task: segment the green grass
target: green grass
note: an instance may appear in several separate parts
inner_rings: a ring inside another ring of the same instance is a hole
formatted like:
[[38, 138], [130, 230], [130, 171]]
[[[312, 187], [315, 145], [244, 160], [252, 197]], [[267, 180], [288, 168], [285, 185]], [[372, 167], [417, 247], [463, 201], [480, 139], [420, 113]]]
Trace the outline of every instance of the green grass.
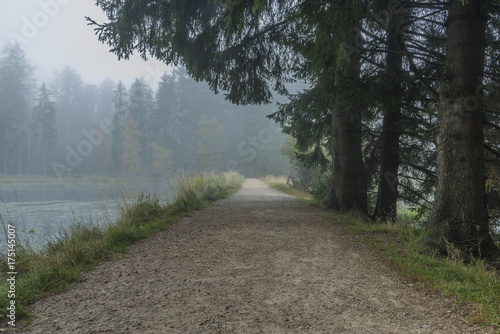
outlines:
[[[16, 321], [30, 314], [27, 306], [36, 300], [49, 294], [64, 290], [70, 284], [79, 280], [81, 272], [91, 270], [104, 259], [113, 258], [118, 254], [127, 250], [130, 245], [156, 231], [166, 228], [170, 223], [194, 210], [204, 207], [213, 201], [227, 197], [235, 193], [241, 187], [244, 177], [233, 172], [221, 175], [207, 174], [198, 174], [178, 179], [177, 195], [171, 203], [162, 203], [153, 195], [141, 194], [134, 203], [122, 203], [121, 216], [117, 223], [109, 224], [103, 228], [89, 224], [84, 225], [77, 223], [61, 229], [60, 234], [56, 239], [45, 244], [42, 249], [36, 250], [18, 245], [16, 249]], [[6, 275], [8, 271], [5, 255], [0, 263], [0, 316], [6, 321], [6, 309], [9, 302]]]
[[[362, 241], [371, 249], [381, 253], [388, 261], [390, 265], [397, 269], [400, 273], [422, 287], [432, 291], [439, 291], [445, 295], [457, 297], [457, 301], [470, 304], [474, 307], [475, 311], [469, 315], [469, 322], [487, 326], [492, 326], [496, 329], [500, 329], [500, 272], [494, 270], [480, 259], [476, 259], [466, 264], [459, 252], [450, 245], [448, 258], [441, 256], [427, 246], [426, 241], [429, 236], [425, 231], [417, 228], [421, 224], [413, 211], [401, 209], [396, 223], [375, 223], [358, 215], [350, 215], [331, 212], [334, 216], [354, 234], [359, 236]], [[268, 182], [268, 185], [286, 193], [296, 196], [300, 200], [311, 203], [310, 196], [302, 197], [301, 193], [290, 189], [281, 182]]]
[[449, 257], [444, 257], [436, 253], [426, 245], [426, 240], [429, 236], [425, 231], [417, 230], [400, 222], [379, 224], [369, 224], [359, 219], [343, 215], [342, 221], [354, 233], [361, 236], [363, 241], [372, 249], [379, 250], [404, 276], [413, 280], [428, 289], [440, 291], [446, 295], [458, 297], [459, 301], [469, 303], [475, 306], [477, 312], [470, 316], [470, 322], [493, 326], [500, 328], [500, 273], [487, 265], [483, 260], [476, 259], [466, 264], [459, 252], [449, 244]]
[[270, 187], [278, 190], [288, 195], [294, 196], [300, 201], [305, 204], [310, 205], [319, 205], [319, 201], [312, 195], [306, 192], [286, 184], [286, 178], [282, 177], [267, 176], [260, 179]]
[[95, 183], [97, 182], [106, 184], [115, 179], [123, 179], [119, 178], [104, 176], [100, 176], [96, 177], [92, 176], [68, 176], [60, 178], [60, 179], [54, 176], [50, 176], [26, 175], [10, 175], [8, 176], [0, 176], [0, 184], [23, 185], [23, 186], [30, 185], [39, 185], [62, 184], [60, 183], [68, 184]]
[[135, 183], [139, 183], [143, 182], [147, 183], [165, 180], [161, 176], [155, 177], [150, 177], [142, 176], [138, 177], [130, 176], [84, 176], [78, 175], [66, 176], [59, 178], [55, 176], [23, 175], [9, 175], [7, 176], [0, 176], [0, 185], [32, 186], [43, 185], [58, 185], [62, 184], [67, 185], [67, 184], [76, 185], [90, 185], [99, 184], [100, 186], [107, 185], [116, 185], [130, 182]]

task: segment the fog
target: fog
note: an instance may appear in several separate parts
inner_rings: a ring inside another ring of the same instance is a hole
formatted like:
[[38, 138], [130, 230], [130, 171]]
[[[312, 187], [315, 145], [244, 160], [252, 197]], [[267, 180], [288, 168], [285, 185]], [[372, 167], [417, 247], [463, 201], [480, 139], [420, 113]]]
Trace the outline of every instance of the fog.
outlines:
[[0, 220], [20, 224], [25, 231], [54, 233], [59, 223], [83, 220], [101, 207], [107, 214], [105, 221], [116, 218], [118, 196], [133, 198], [139, 191], [158, 192], [167, 199], [174, 189], [173, 180], [180, 175], [193, 172], [236, 170], [248, 177], [287, 174], [288, 163], [279, 150], [286, 139], [277, 124], [265, 117], [276, 110], [274, 105], [248, 106], [234, 106], [209, 90], [207, 84], [194, 82], [182, 68], [173, 68], [153, 59], [146, 62], [136, 55], [125, 61], [118, 61], [106, 45], [102, 45], [86, 22], [84, 15], [101, 22], [106, 18], [92, 1], [59, 0], [21, 1], [3, 0], [0, 18], [0, 200]]
[[88, 16], [94, 18], [98, 21], [105, 21], [105, 16], [92, 0], [79, 1], [75, 0], [49, 0], [29, 1], [1, 0], [2, 9], [0, 13], [0, 43], [3, 49], [6, 42], [18, 41], [28, 57], [37, 67], [35, 71], [37, 78], [44, 81], [49, 81], [55, 70], [59, 70], [66, 65], [77, 68], [81, 74], [84, 81], [94, 84], [98, 84], [107, 77], [118, 78], [124, 81], [128, 86], [136, 77], [144, 77], [152, 84], [156, 83], [163, 72], [172, 69], [161, 62], [152, 59], [145, 63], [139, 56], [135, 55], [126, 61], [118, 61], [115, 55], [111, 54], [108, 47], [99, 42], [93, 32], [93, 28], [88, 26], [84, 17]]

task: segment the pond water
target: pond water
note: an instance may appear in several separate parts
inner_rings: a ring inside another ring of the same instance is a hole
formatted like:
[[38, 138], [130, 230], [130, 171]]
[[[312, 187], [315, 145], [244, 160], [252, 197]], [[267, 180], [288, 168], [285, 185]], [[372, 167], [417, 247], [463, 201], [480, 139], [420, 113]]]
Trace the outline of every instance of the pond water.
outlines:
[[[0, 184], [0, 222], [3, 227], [9, 224], [15, 224], [19, 241], [24, 244], [29, 244], [36, 248], [59, 234], [61, 229], [76, 221], [84, 224], [93, 223], [101, 226], [107, 223], [116, 221], [119, 216], [120, 208], [125, 202], [132, 203], [140, 193], [156, 194], [162, 202], [171, 199], [173, 186], [169, 179], [149, 180], [124, 180], [112, 185], [88, 182], [82, 183], [18, 184]], [[5, 244], [5, 234], [0, 231], [0, 243]]]

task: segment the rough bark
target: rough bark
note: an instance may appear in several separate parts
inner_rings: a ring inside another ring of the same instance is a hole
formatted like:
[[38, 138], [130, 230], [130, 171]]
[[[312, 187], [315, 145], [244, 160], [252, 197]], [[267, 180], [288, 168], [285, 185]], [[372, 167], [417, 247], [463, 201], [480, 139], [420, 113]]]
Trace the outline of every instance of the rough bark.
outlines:
[[[325, 204], [329, 207], [342, 211], [357, 211], [363, 214], [367, 214], [367, 189], [361, 150], [361, 113], [357, 110], [353, 110], [343, 101], [339, 101], [338, 97], [333, 101], [332, 114], [332, 138], [331, 142], [332, 162], [332, 170], [333, 176], [329, 194]], [[342, 81], [351, 82], [355, 82], [359, 80], [360, 72], [360, 55], [357, 53], [353, 53], [345, 71], [343, 75]]]
[[500, 252], [495, 246], [490, 234], [486, 203], [483, 144], [483, 108], [481, 99], [475, 96], [476, 89], [482, 84], [481, 79], [484, 67], [484, 61], [486, 14], [483, 10], [488, 1], [483, 0], [471, 1], [465, 4], [455, 0], [451, 1], [448, 18], [447, 39], [447, 51], [442, 80], [438, 113], [439, 128], [437, 141], [438, 151], [438, 180], [434, 206], [430, 219], [430, 225], [439, 234], [440, 240], [445, 240], [470, 253], [490, 258], [498, 258]]
[[400, 125], [401, 115], [401, 82], [400, 75], [403, 57], [399, 42], [402, 32], [400, 28], [403, 22], [403, 12], [394, 15], [394, 19], [390, 26], [387, 39], [388, 51], [386, 58], [386, 86], [387, 98], [391, 101], [384, 110], [383, 124], [382, 128], [380, 154], [380, 168], [379, 173], [377, 199], [373, 217], [382, 221], [387, 220], [395, 220], [397, 212], [398, 189], [399, 149], [399, 144], [401, 133]]

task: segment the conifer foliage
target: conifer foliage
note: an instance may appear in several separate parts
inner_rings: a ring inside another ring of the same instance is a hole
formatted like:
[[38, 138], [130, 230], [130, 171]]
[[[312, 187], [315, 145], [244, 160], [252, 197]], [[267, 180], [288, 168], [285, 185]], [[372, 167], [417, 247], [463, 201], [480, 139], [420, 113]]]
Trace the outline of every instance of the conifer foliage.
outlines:
[[498, 259], [499, 253], [490, 235], [492, 219], [487, 216], [498, 211], [498, 190], [486, 192], [485, 184], [496, 184], [491, 179], [498, 169], [498, 142], [492, 134], [498, 130], [498, 106], [489, 101], [498, 100], [498, 60], [500, 3], [494, 0], [437, 2], [340, 0], [265, 1], [255, 0], [139, 1], [95, 0], [110, 20], [106, 23], [98, 23], [89, 18], [100, 41], [109, 45], [118, 58], [126, 58], [135, 50], [145, 58], [150, 54], [168, 64], [184, 64], [189, 75], [198, 80], [206, 80], [214, 92], [223, 91], [232, 103], [253, 104], [270, 102], [272, 89], [287, 95], [286, 84], [298, 80], [306, 81], [311, 87], [307, 90], [288, 95], [289, 102], [281, 105], [272, 116], [297, 140], [298, 158], [307, 165], [322, 167], [329, 165], [331, 185], [325, 203], [330, 207], [344, 211], [355, 210], [382, 220], [396, 218], [398, 200], [418, 206], [424, 216], [432, 210], [430, 221], [438, 242], [451, 241], [468, 252]]

